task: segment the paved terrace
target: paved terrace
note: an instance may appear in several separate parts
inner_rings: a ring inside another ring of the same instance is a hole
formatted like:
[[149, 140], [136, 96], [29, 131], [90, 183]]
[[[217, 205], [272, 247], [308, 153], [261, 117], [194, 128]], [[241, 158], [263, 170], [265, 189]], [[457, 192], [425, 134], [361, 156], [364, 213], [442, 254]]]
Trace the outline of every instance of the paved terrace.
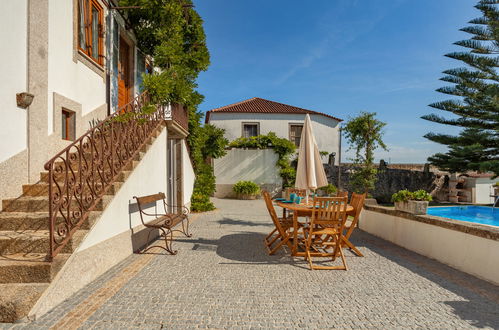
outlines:
[[217, 211], [195, 217], [192, 226], [193, 238], [180, 240], [175, 245], [179, 252], [177, 256], [155, 254], [133, 255], [52, 311], [31, 324], [19, 324], [12, 327], [96, 328], [101, 329], [126, 328], [157, 329], [164, 328], [329, 328], [333, 327], [348, 328], [499, 328], [499, 288], [478, 279], [359, 231], [355, 233], [354, 241], [366, 256], [362, 259], [346, 251], [350, 271], [310, 271], [303, 259], [293, 259], [281, 251], [277, 256], [267, 256], [261, 240], [273, 228], [262, 201], [216, 200]]

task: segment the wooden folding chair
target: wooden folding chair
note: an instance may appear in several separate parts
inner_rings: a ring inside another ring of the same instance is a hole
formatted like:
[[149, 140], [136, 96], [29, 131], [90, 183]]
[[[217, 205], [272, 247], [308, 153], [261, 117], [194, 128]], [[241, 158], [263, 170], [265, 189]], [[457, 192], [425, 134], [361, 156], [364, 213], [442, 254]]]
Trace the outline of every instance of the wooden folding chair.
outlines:
[[[267, 191], [262, 191], [263, 196], [270, 216], [274, 224], [275, 228], [265, 237], [264, 242], [266, 247], [269, 254], [270, 255], [274, 254], [277, 250], [285, 244], [292, 250], [292, 245], [290, 241], [292, 237], [292, 232], [289, 230], [293, 228], [293, 218], [278, 218], [270, 195]], [[273, 246], [277, 241], [279, 241], [277, 245]]]
[[[348, 198], [344, 197], [316, 197], [313, 201], [313, 207], [312, 214], [308, 228], [304, 228], [305, 240], [306, 259], [309, 263], [310, 269], [336, 269], [347, 270], [347, 264], [342, 249], [341, 243], [345, 224], [347, 217], [346, 211]], [[339, 266], [325, 266], [313, 264], [312, 257], [330, 257], [334, 262], [339, 255], [343, 264]], [[327, 249], [331, 247], [335, 247], [332, 253]]]
[[348, 199], [348, 191], [337, 191], [336, 196], [337, 197], [347, 197]]
[[363, 208], [364, 203], [367, 193], [361, 194], [353, 193], [351, 198], [350, 205], [355, 209], [347, 213], [348, 215], [354, 217], [350, 224], [345, 226], [346, 234], [342, 238], [343, 241], [342, 244], [347, 246], [350, 249], [358, 256], [363, 257], [363, 254], [351, 243], [349, 239], [357, 225], [359, 220], [360, 214]]

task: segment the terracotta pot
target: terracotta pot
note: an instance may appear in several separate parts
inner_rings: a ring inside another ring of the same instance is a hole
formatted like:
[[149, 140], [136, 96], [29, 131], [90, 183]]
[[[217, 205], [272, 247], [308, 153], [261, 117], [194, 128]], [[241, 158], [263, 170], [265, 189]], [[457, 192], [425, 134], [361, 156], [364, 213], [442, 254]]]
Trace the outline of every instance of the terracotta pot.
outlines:
[[423, 215], [427, 213], [427, 210], [429, 203], [428, 201], [418, 201], [410, 200], [406, 202], [395, 202], [395, 209], [398, 210], [409, 213], [417, 215]]

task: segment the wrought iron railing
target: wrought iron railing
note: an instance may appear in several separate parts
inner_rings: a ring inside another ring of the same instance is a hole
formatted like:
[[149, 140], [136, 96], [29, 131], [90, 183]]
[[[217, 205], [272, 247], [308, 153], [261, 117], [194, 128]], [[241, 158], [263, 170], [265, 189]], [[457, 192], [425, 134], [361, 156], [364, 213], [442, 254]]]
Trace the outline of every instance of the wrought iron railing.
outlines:
[[44, 165], [48, 173], [49, 195], [49, 214], [50, 250], [47, 257], [51, 260], [62, 251], [73, 235], [96, 207], [111, 184], [116, 181], [119, 175], [135, 157], [164, 119], [164, 106], [150, 106], [148, 93], [143, 93], [98, 124], [56, 155]]

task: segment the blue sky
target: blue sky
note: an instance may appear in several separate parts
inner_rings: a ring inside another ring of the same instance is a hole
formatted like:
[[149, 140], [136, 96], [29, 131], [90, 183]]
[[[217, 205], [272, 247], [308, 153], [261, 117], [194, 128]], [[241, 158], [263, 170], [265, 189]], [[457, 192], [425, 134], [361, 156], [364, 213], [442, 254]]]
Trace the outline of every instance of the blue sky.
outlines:
[[[347, 120], [361, 111], [377, 112], [379, 119], [386, 121], [385, 140], [391, 151], [377, 153], [377, 159], [383, 158], [394, 163], [426, 162], [427, 156], [446, 149], [421, 137], [428, 131], [455, 132], [452, 128], [423, 121], [420, 116], [434, 111], [427, 104], [447, 98], [434, 90], [444, 85], [439, 79], [443, 70], [462, 66], [460, 62], [446, 58], [444, 54], [461, 49], [452, 43], [467, 38], [466, 34], [459, 31], [471, 19], [479, 16], [472, 0], [317, 0], [313, 1], [283, 0], [195, 0], [196, 9], [203, 18], [212, 63], [208, 71], [201, 73], [199, 80], [199, 91], [206, 96], [199, 109], [205, 111], [253, 97], [260, 97], [330, 114]], [[352, 154], [347, 152], [343, 160]]]

